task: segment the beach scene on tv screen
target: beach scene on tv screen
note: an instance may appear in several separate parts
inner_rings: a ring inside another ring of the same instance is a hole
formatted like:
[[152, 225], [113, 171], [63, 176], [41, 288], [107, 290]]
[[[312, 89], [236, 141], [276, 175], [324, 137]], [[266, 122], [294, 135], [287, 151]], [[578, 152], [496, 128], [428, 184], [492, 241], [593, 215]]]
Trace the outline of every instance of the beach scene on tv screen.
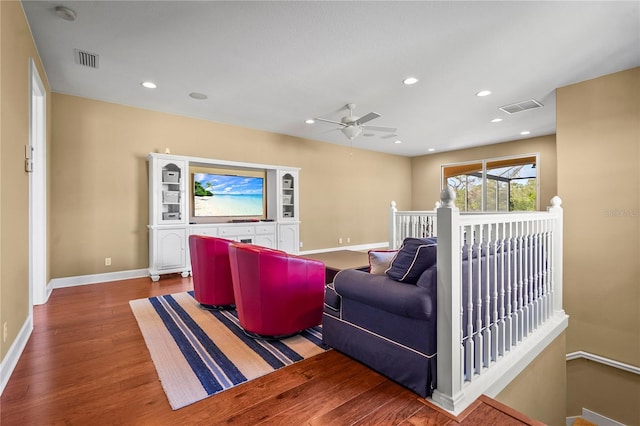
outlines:
[[263, 178], [253, 177], [199, 173], [194, 173], [194, 217], [247, 216], [263, 216]]

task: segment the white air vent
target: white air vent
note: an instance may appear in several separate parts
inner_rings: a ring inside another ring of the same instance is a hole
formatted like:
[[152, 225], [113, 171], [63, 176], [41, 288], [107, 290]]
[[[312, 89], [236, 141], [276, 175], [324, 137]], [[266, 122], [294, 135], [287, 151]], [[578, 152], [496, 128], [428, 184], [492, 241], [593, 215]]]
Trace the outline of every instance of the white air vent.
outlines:
[[499, 109], [509, 114], [511, 114], [541, 107], [544, 105], [534, 99], [530, 99], [528, 100], [500, 107]]
[[74, 49], [74, 54], [75, 62], [80, 65], [95, 69], [98, 68], [99, 62], [99, 56], [96, 54], [88, 52], [78, 49]]

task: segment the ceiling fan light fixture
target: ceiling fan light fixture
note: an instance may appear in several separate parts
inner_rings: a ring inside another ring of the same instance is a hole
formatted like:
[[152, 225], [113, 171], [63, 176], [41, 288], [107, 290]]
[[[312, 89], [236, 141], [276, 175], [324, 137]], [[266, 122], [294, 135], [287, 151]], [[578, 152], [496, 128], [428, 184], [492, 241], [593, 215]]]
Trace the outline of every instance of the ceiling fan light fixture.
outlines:
[[362, 129], [360, 126], [354, 125], [349, 125], [351, 126], [346, 126], [341, 129], [341, 131], [348, 139], [352, 140], [356, 137], [361, 133]]

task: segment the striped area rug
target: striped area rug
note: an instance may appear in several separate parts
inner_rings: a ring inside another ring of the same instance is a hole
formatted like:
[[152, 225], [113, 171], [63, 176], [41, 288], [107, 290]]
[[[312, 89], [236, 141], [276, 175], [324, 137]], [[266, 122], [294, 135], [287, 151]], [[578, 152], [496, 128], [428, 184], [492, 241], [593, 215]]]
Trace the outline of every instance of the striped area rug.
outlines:
[[180, 293], [129, 301], [130, 305], [140, 328], [170, 405], [175, 410], [245, 382], [325, 351], [329, 348], [322, 343], [321, 325], [307, 330], [298, 335], [279, 341], [259, 341], [246, 336], [240, 327], [236, 311], [209, 311], [202, 309], [193, 297], [193, 292]]

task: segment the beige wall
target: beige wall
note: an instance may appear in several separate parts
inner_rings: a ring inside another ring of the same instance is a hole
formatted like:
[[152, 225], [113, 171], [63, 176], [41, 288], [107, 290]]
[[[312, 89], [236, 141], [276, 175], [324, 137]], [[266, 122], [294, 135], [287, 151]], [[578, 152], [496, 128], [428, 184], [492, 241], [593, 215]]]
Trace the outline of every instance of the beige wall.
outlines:
[[551, 198], [556, 195], [556, 168], [555, 134], [541, 137], [532, 138], [462, 150], [426, 155], [412, 158], [412, 180], [413, 184], [412, 203], [414, 209], [423, 210], [433, 209], [435, 202], [440, 199], [441, 165], [453, 163], [513, 156], [535, 153], [540, 153], [538, 169], [539, 177], [539, 208], [544, 211], [549, 204]]
[[1, 342], [0, 358], [3, 359], [27, 318], [29, 313], [28, 247], [29, 243], [28, 219], [29, 215], [29, 175], [24, 170], [25, 147], [29, 142], [29, 117], [30, 69], [29, 58], [34, 58], [49, 98], [49, 87], [27, 24], [21, 4], [15, 1], [1, 1], [0, 6], [0, 59], [1, 63], [0, 96], [0, 184], [0, 330], [6, 321], [9, 334], [6, 342]]
[[494, 398], [504, 404], [548, 425], [560, 426], [565, 424], [566, 412], [566, 393], [567, 389], [565, 356], [566, 352], [566, 336], [563, 332], [517, 377], [501, 392]]
[[626, 425], [640, 425], [640, 405], [638, 401], [640, 397], [640, 376], [622, 370], [583, 359], [579, 359], [567, 362], [567, 413], [571, 416], [580, 415], [583, 407], [606, 416]]
[[[168, 147], [173, 154], [237, 161], [300, 167], [300, 238], [304, 245], [303, 250], [339, 247], [338, 238], [350, 239], [350, 245], [386, 242], [388, 209], [391, 200], [410, 208], [411, 180], [411, 163], [409, 158], [350, 148], [346, 145], [335, 145], [119, 105], [60, 94], [53, 94], [52, 117], [52, 233], [49, 247], [52, 258], [51, 273], [53, 278], [148, 268], [148, 171], [146, 157], [149, 152], [164, 152]], [[104, 267], [104, 257], [112, 257], [112, 266]]]
[[[567, 339], [567, 352], [581, 350], [640, 367], [640, 100], [640, 67], [629, 70], [558, 89], [557, 94], [557, 131], [558, 191], [564, 202], [564, 306], [570, 317]], [[589, 408], [590, 402], [606, 393], [618, 393], [617, 389], [608, 386], [617, 381], [618, 372], [610, 374], [592, 363], [582, 363], [570, 369], [569, 384], [570, 415], [576, 415], [579, 406]], [[616, 420], [632, 419], [628, 424], [640, 424], [640, 413], [637, 403], [610, 409], [599, 407], [592, 408]], [[609, 375], [613, 378], [603, 382], [607, 387], [576, 386], [576, 381], [593, 375]], [[627, 379], [637, 382], [640, 378], [636, 375]]]

